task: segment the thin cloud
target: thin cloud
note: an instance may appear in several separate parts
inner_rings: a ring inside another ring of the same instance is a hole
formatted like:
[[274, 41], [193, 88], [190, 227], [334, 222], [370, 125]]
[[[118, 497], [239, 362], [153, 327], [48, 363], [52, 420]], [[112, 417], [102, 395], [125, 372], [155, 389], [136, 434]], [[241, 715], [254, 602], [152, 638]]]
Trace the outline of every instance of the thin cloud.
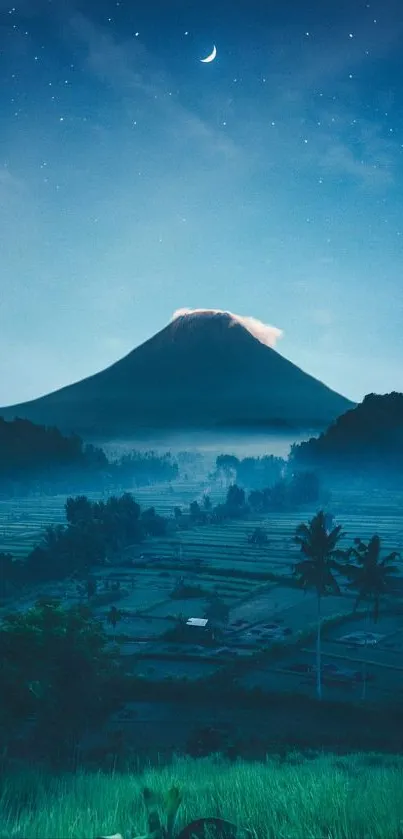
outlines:
[[[312, 51], [299, 56], [298, 67], [290, 76], [289, 65], [291, 45], [281, 49], [277, 46], [278, 62], [273, 59], [274, 72], [270, 76], [272, 95], [269, 106], [271, 117], [264, 107], [257, 116], [248, 101], [237, 100], [238, 115], [234, 120], [235, 140], [187, 107], [182, 105], [177, 94], [169, 95], [176, 88], [164, 65], [136, 38], [122, 40], [80, 13], [70, 15], [68, 31], [87, 48], [87, 69], [108, 87], [117, 91], [129, 117], [134, 120], [143, 107], [149, 109], [151, 104], [159, 124], [159, 132], [186, 152], [188, 148], [236, 164], [239, 171], [261, 166], [262, 156], [267, 170], [284, 165], [297, 170], [321, 167], [327, 174], [353, 178], [361, 188], [382, 188], [392, 183], [396, 144], [381, 137], [381, 127], [368, 122], [356, 127], [358, 141], [348, 136], [347, 126], [352, 119], [354, 97], [358, 97], [358, 83], [347, 78], [350, 71], [355, 75], [372, 60], [392, 49], [398, 39], [401, 28], [386, 21], [376, 29], [370, 19], [364, 27], [351, 25], [355, 37], [349, 39], [347, 29], [344, 38], [321, 31], [320, 36], [312, 38]], [[312, 93], [327, 86], [332, 81], [335, 91], [341, 86], [351, 102], [350, 111], [340, 104], [340, 97], [336, 97], [333, 110], [337, 117], [335, 124], [331, 123], [329, 104], [317, 109], [318, 122], [312, 134], [309, 115], [312, 104]], [[233, 103], [220, 97], [215, 106], [226, 114]], [[309, 134], [308, 145], [303, 145], [303, 133]], [[272, 118], [275, 113], [280, 115], [275, 121], [277, 127], [273, 128]], [[366, 55], [362, 44], [368, 44], [370, 56]]]
[[22, 179], [16, 176], [7, 168], [4, 167], [0, 169], [0, 210], [8, 221], [10, 216], [10, 211], [21, 207], [21, 212], [25, 212], [28, 193], [26, 185]]
[[[305, 41], [306, 49], [301, 50], [301, 36], [291, 42], [287, 35], [281, 30], [273, 33], [276, 44], [274, 54], [274, 65], [284, 71], [286, 86], [297, 95], [302, 91], [309, 92], [322, 90], [330, 84], [336, 86], [343, 82], [351, 89], [372, 62], [384, 59], [393, 49], [400, 48], [403, 31], [403, 18], [401, 12], [401, 0], [389, 0], [383, 5], [382, 14], [378, 15], [371, 4], [355, 10], [349, 8], [347, 14], [340, 11], [340, 17], [333, 18], [333, 13], [329, 10], [329, 20], [312, 26], [311, 30]], [[295, 73], [290, 76], [289, 71], [290, 66], [295, 66]], [[295, 61], [296, 50], [299, 55]]]
[[133, 94], [139, 95], [148, 106], [153, 105], [157, 115], [163, 118], [163, 130], [183, 145], [190, 141], [200, 141], [206, 149], [230, 159], [239, 159], [239, 151], [234, 142], [222, 132], [213, 128], [190, 109], [183, 106], [176, 95], [170, 95], [175, 85], [166, 70], [136, 37], [122, 42], [81, 14], [74, 14], [68, 24], [76, 39], [87, 46], [87, 68], [100, 80], [117, 91], [126, 99], [125, 104], [127, 109], [132, 111]]
[[374, 159], [373, 162], [360, 156], [355, 155], [352, 149], [346, 145], [341, 143], [336, 143], [328, 147], [326, 154], [322, 157], [321, 164], [323, 168], [333, 173], [350, 176], [363, 185], [376, 187], [381, 186], [387, 186], [393, 183], [393, 178], [392, 173], [389, 168], [390, 163], [381, 162]]

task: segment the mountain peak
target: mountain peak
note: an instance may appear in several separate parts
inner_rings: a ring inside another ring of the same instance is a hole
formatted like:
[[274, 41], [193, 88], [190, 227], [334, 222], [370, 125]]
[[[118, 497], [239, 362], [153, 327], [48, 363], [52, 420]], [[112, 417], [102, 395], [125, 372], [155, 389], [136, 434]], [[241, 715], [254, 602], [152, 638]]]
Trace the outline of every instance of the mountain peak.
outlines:
[[266, 325], [259, 320], [216, 309], [191, 310], [182, 308], [176, 312], [167, 326], [112, 366], [88, 378], [34, 401], [0, 410], [6, 419], [17, 416], [93, 437], [102, 436], [106, 439], [129, 438], [137, 429], [174, 428], [178, 429], [244, 426], [269, 427], [283, 424], [301, 428], [322, 427], [352, 407], [352, 403], [303, 371], [279, 354], [273, 347], [282, 333], [278, 328]]
[[189, 329], [196, 329], [203, 328], [223, 332], [227, 329], [235, 327], [241, 327], [266, 346], [273, 348], [276, 344], [277, 340], [281, 338], [283, 334], [282, 330], [276, 327], [266, 324], [254, 317], [239, 315], [228, 310], [212, 309], [191, 309], [183, 308], [175, 311], [171, 321], [171, 325], [175, 325], [179, 328]]
[[231, 313], [227, 312], [219, 312], [212, 310], [179, 310], [179, 312], [175, 313], [168, 327], [173, 333], [182, 334], [186, 337], [189, 333], [200, 332], [207, 333], [212, 331], [217, 332], [224, 332], [231, 327], [240, 325]]

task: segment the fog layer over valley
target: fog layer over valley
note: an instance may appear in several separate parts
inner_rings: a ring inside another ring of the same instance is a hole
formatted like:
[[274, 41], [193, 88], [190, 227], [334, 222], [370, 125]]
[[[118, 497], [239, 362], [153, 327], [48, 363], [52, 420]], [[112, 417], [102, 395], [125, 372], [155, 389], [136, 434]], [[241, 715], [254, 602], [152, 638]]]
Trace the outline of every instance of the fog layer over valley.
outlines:
[[[403, 536], [399, 433], [402, 395], [370, 396], [319, 436], [301, 444], [284, 436], [210, 435], [169, 438], [169, 450], [158, 437], [152, 449], [131, 448], [130, 442], [109, 442], [104, 449], [21, 419], [0, 424], [3, 455], [0, 477], [0, 604], [3, 665], [8, 681], [1, 703], [6, 726], [1, 735], [10, 754], [33, 753], [46, 759], [70, 761], [73, 741], [86, 761], [130, 758], [130, 754], [179, 751], [200, 755], [219, 750], [251, 757], [268, 748], [305, 747], [307, 726], [311, 745], [329, 744], [376, 749], [394, 740], [393, 720], [401, 713], [395, 699], [400, 688], [400, 657], [403, 653], [401, 553]], [[69, 676], [72, 667], [86, 676], [88, 693], [80, 695]], [[363, 421], [366, 443], [351, 454], [350, 436]], [[357, 703], [364, 703], [362, 723], [353, 730], [345, 725]], [[388, 709], [389, 728], [381, 731], [370, 722], [380, 708]], [[253, 719], [242, 722], [242, 736], [236, 735], [237, 713], [253, 705]], [[176, 702], [187, 707], [167, 726], [170, 709]], [[114, 744], [115, 732], [124, 724], [125, 746]], [[141, 734], [143, 723], [156, 714], [152, 733]], [[298, 706], [305, 723], [295, 730], [293, 713]], [[11, 703], [16, 677], [20, 686], [20, 704]], [[92, 697], [98, 690], [104, 697], [95, 714]], [[319, 700], [324, 717], [320, 723], [314, 706]], [[315, 449], [315, 470], [305, 457]], [[56, 655], [58, 673], [46, 670]], [[35, 638], [43, 638], [44, 647], [37, 651]], [[21, 658], [21, 632], [27, 654]], [[271, 702], [279, 710], [266, 715]]]
[[306, 431], [282, 433], [276, 433], [264, 431], [246, 431], [240, 432], [216, 431], [198, 431], [154, 433], [151, 438], [145, 433], [143, 437], [137, 435], [129, 440], [102, 440], [92, 441], [101, 447], [107, 455], [114, 458], [132, 450], [147, 451], [151, 448], [158, 453], [170, 452], [175, 456], [181, 451], [200, 452], [208, 461], [223, 453], [235, 454], [239, 458], [251, 456], [262, 456], [268, 453], [283, 457], [287, 457], [293, 444], [302, 442], [318, 436], [318, 429], [307, 429]]

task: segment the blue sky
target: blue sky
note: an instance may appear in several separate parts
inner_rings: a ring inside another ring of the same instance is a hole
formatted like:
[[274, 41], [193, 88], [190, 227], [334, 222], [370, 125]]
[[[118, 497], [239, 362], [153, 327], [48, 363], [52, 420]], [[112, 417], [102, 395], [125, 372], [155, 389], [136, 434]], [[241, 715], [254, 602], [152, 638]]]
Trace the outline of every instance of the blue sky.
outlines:
[[[346, 396], [359, 401], [365, 393], [403, 390], [402, 268], [403, 234], [403, 8], [399, 0], [366, 3], [349, 0], [303, 3], [298, 0], [221, 2], [101, 0], [0, 0], [0, 266], [0, 405], [31, 399], [103, 369], [165, 326], [177, 308], [219, 308], [257, 318], [284, 331], [277, 351]], [[217, 59], [209, 65], [199, 62], [217, 44]]]

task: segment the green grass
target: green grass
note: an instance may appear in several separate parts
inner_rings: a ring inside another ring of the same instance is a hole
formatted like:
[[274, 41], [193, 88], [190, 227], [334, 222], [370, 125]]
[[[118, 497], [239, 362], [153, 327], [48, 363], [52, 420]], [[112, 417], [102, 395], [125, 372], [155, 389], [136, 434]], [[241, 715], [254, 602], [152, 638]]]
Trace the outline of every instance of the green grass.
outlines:
[[84, 839], [119, 831], [125, 836], [146, 833], [146, 821], [140, 793], [143, 786], [148, 786], [162, 796], [172, 784], [178, 784], [184, 793], [178, 819], [178, 830], [191, 820], [204, 816], [222, 817], [252, 830], [254, 836], [263, 839], [369, 839], [395, 839], [402, 836], [403, 790], [403, 758], [356, 754], [348, 757], [320, 756], [310, 760], [291, 754], [286, 761], [270, 757], [265, 763], [240, 762], [231, 764], [210, 758], [201, 760], [176, 759], [169, 766], [126, 774], [80, 773], [73, 775], [52, 776], [35, 772], [8, 776], [3, 783], [0, 795], [0, 831], [8, 839], [53, 839], [60, 836], [66, 839]]

